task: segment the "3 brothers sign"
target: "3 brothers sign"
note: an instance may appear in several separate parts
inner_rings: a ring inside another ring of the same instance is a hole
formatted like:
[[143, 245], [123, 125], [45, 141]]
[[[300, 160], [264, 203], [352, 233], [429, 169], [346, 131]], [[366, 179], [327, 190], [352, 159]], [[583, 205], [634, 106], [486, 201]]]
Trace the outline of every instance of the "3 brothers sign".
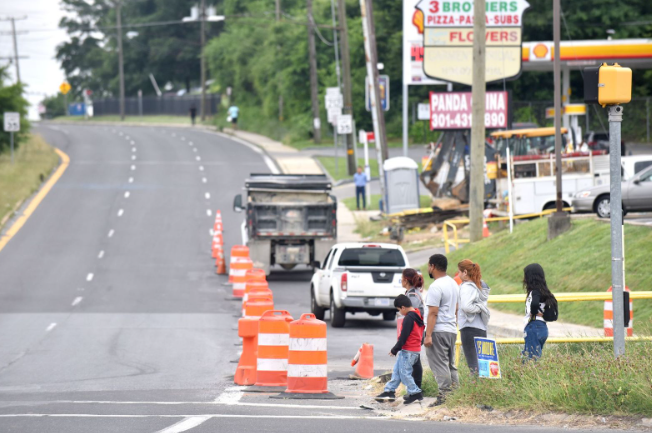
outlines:
[[[423, 35], [423, 71], [427, 77], [468, 85], [472, 85], [473, 57], [473, 28], [474, 2], [470, 0], [421, 0], [416, 5], [416, 9], [412, 21]], [[486, 0], [486, 83], [518, 76], [521, 70], [522, 20], [523, 13], [529, 6], [526, 0]]]

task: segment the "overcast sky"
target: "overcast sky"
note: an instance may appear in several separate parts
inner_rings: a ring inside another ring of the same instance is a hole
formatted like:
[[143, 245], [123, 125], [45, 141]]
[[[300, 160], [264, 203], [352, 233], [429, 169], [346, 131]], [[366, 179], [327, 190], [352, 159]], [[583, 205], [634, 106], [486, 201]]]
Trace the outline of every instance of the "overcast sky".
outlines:
[[[17, 35], [19, 56], [28, 56], [29, 58], [19, 60], [21, 80], [27, 85], [27, 97], [31, 105], [29, 109], [29, 118], [38, 119], [38, 105], [45, 95], [54, 95], [64, 79], [64, 74], [55, 58], [55, 50], [57, 45], [67, 39], [65, 31], [58, 29], [58, 22], [63, 15], [58, 0], [26, 0], [18, 1], [0, 0], [0, 18], [13, 17], [27, 17], [27, 19], [16, 21], [16, 30], [30, 33]], [[11, 34], [4, 34], [11, 30], [11, 23], [7, 21], [0, 21], [0, 57], [13, 56], [13, 44]], [[9, 71], [12, 82], [15, 82], [15, 68], [12, 63]], [[7, 64], [8, 60], [1, 59], [2, 64]]]

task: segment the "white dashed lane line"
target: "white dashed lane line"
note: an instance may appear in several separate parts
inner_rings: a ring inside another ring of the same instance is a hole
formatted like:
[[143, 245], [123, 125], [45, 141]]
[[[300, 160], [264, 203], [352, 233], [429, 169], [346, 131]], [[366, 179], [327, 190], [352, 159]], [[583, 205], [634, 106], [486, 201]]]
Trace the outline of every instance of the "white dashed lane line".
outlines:
[[89, 282], [93, 280], [94, 275], [93, 273], [89, 273], [87, 276], [86, 280]]
[[113, 236], [115, 231], [112, 229], [108, 232], [108, 236], [109, 238]]
[[133, 145], [135, 145], [135, 141], [132, 140], [130, 144]]
[[196, 160], [199, 161], [201, 161], [201, 157], [200, 156], [196, 156]]
[[130, 193], [128, 190], [126, 193], [125, 191], [124, 198], [128, 198], [130, 197]]
[[132, 155], [131, 159], [134, 160], [136, 160], [136, 155]]
[[181, 141], [185, 141], [186, 139], [186, 138], [182, 136], [181, 138], [180, 136]]
[[102, 259], [105, 253], [104, 250], [101, 250], [98, 255], [98, 259]]
[[133, 183], [134, 182], [134, 178], [132, 177], [131, 176], [128, 180], [129, 183]]
[[132, 150], [132, 152], [136, 152], [137, 148], [136, 150], [136, 147], [133, 147]]
[[74, 306], [75, 306], [81, 302], [83, 298], [84, 297], [76, 297], [73, 301], [71, 305]]
[[124, 213], [124, 209], [120, 209], [117, 214], [118, 217], [121, 217]]
[[203, 183], [207, 183], [207, 178], [203, 177], [202, 180]]
[[206, 211], [207, 215], [207, 216], [211, 216], [212, 215], [212, 211], [209, 209]]
[[202, 171], [204, 170], [204, 167], [203, 166], [199, 166], [199, 170]]
[[208, 193], [205, 193], [205, 197], [206, 199], [210, 199], [210, 193], [206, 192]]
[[134, 171], [136, 170], [136, 166], [135, 165], [131, 165], [131, 170]]
[[192, 149], [194, 150], [192, 151], [197, 152], [197, 148], [196, 147]]
[[190, 141], [187, 143], [191, 146], [193, 146], [193, 142], [191, 141]]
[[46, 332], [50, 332], [52, 330], [56, 327], [57, 323], [54, 322], [52, 323], [46, 328]]

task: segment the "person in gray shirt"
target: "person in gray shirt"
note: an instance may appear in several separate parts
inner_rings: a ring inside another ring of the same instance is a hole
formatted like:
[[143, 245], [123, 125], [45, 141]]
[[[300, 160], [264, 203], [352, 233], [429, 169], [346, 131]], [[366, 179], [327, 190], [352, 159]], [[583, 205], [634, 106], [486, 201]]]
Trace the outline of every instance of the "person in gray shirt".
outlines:
[[443, 403], [448, 393], [459, 384], [458, 372], [455, 363], [455, 345], [457, 334], [457, 314], [459, 298], [459, 288], [456, 282], [446, 274], [448, 262], [446, 257], [440, 254], [436, 254], [430, 257], [428, 267], [429, 277], [436, 279], [430, 286], [426, 296], [425, 303], [428, 308], [424, 345], [426, 346], [426, 354], [429, 365], [438, 384], [439, 394], [435, 406]]

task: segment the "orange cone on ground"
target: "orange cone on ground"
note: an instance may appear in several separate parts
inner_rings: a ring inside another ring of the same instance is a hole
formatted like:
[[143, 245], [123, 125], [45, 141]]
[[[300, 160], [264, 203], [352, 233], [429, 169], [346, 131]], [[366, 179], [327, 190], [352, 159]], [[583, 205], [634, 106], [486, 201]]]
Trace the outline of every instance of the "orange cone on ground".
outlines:
[[374, 377], [373, 358], [373, 345], [364, 343], [356, 355], [351, 364], [352, 366], [356, 366], [354, 374], [350, 376], [353, 379], [370, 379]]
[[217, 258], [218, 254], [218, 250], [223, 252], [223, 235], [220, 233], [215, 233], [212, 239], [212, 243], [211, 247], [212, 255], [213, 258]]
[[241, 318], [238, 322], [238, 334], [243, 340], [243, 347], [234, 378], [235, 385], [253, 385], [256, 380], [256, 375], [257, 361], [256, 357], [258, 328], [258, 318]]
[[[606, 337], [613, 337], [613, 304], [612, 300], [607, 300], [604, 304], [604, 332]], [[626, 328], [626, 336], [633, 337], [633, 302], [630, 297], [629, 304], [629, 318], [628, 325]], [[625, 287], [625, 292], [630, 292], [629, 287]], [[608, 292], [612, 292], [612, 287], [608, 288]]]
[[226, 275], [225, 259], [224, 255], [223, 250], [219, 249], [217, 252], [216, 263], [216, 274], [221, 275]]
[[289, 342], [289, 323], [294, 320], [288, 311], [281, 310], [271, 310], [263, 313], [259, 320], [257, 362], [257, 375], [256, 386], [264, 386], [283, 387], [287, 386], [287, 377]]
[[487, 237], [491, 236], [491, 232], [489, 230], [486, 220], [483, 219], [483, 238], [487, 238]]
[[290, 338], [287, 379], [287, 389], [284, 393], [305, 394], [327, 394], [327, 327], [325, 322], [316, 319], [314, 314], [305, 313], [297, 320], [289, 324]]

